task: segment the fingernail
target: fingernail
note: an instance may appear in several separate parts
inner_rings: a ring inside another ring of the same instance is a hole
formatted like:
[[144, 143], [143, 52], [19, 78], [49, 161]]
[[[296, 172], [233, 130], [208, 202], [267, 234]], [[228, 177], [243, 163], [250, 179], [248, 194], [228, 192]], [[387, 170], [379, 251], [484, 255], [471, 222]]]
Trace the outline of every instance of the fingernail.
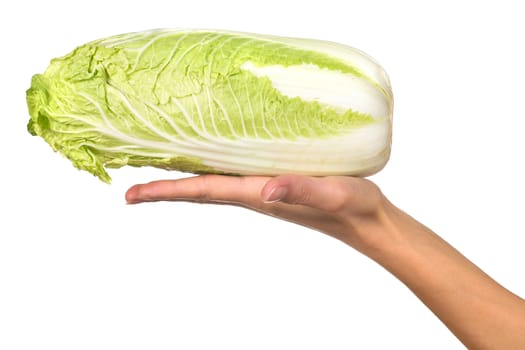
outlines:
[[266, 195], [265, 195], [263, 199], [265, 203], [272, 203], [277, 202], [283, 199], [287, 193], [287, 189], [284, 187], [277, 187], [273, 189]]

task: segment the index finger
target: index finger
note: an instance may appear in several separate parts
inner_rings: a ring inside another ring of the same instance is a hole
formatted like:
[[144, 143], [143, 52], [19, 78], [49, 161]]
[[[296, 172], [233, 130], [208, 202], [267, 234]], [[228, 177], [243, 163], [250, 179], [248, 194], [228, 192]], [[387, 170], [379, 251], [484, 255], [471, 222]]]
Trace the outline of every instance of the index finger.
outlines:
[[244, 177], [221, 175], [201, 175], [198, 176], [174, 180], [163, 180], [155, 181], [145, 184], [134, 185], [127, 191], [125, 196], [127, 203], [132, 204], [151, 201], [173, 201], [180, 200], [202, 202], [219, 202], [243, 204], [250, 206], [258, 206], [262, 203], [260, 194], [261, 190], [269, 179], [268, 177], [260, 177], [256, 176]]

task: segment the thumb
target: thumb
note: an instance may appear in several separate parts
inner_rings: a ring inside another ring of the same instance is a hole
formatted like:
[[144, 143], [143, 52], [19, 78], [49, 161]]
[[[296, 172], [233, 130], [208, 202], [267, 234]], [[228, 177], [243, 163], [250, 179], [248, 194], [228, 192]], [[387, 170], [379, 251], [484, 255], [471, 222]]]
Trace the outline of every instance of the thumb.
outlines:
[[270, 203], [279, 202], [296, 205], [302, 205], [317, 209], [331, 211], [337, 211], [347, 204], [353, 190], [351, 184], [336, 178], [319, 178], [296, 175], [284, 175], [273, 178], [266, 183], [261, 191], [261, 197], [265, 203]]

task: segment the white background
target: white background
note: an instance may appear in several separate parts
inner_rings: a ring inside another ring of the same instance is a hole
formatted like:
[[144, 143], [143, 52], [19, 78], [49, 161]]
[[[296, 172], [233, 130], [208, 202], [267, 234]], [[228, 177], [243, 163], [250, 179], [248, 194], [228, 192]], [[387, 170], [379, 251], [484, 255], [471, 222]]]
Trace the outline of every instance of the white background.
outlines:
[[124, 203], [124, 191], [134, 183], [186, 175], [158, 170], [126, 168], [110, 171], [114, 184], [105, 185], [89, 174], [75, 170], [68, 161], [53, 152], [44, 141], [25, 132], [28, 118], [24, 95], [33, 74], [43, 72], [51, 58], [66, 54], [78, 45], [104, 36], [162, 27], [215, 28], [330, 40], [358, 47], [376, 58], [390, 74], [395, 97], [393, 154], [387, 168], [372, 178], [393, 202], [437, 232], [506, 287], [525, 296], [524, 213], [525, 204], [524, 135], [525, 67], [523, 11], [519, 1], [442, 1], [438, 2], [406, 1], [180, 1], [47, 1], [4, 1], [0, 7], [1, 43], [0, 68], [0, 187], [0, 349], [463, 349], [461, 345], [407, 288], [367, 258], [326, 235], [237, 208], [179, 203], [164, 203], [130, 206]]

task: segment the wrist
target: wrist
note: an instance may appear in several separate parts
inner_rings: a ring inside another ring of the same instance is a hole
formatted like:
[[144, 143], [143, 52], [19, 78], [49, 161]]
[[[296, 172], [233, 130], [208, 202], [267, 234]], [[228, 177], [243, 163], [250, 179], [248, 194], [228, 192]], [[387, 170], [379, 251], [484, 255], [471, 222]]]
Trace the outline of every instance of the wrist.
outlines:
[[400, 254], [406, 239], [402, 227], [410, 217], [394, 205], [382, 194], [374, 211], [366, 215], [357, 218], [353, 217], [348, 219], [349, 234], [344, 237], [343, 242], [349, 245], [374, 261], [379, 262], [389, 255], [396, 254]]

